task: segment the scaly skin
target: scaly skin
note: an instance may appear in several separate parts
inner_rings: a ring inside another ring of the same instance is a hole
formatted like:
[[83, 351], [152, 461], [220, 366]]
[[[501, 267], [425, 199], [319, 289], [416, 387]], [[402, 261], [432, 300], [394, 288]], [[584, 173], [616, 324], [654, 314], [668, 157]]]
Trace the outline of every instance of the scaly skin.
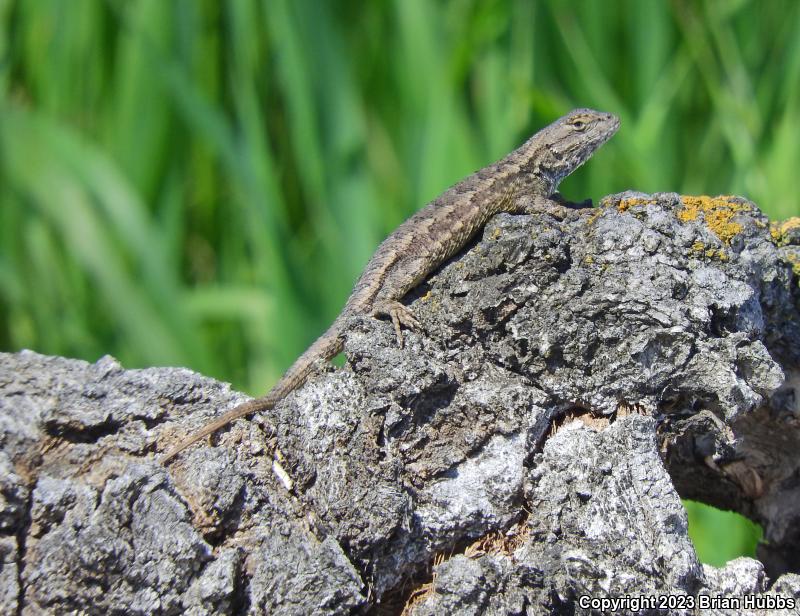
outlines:
[[240, 417], [272, 408], [289, 393], [303, 384], [319, 360], [328, 360], [342, 351], [347, 321], [354, 315], [388, 316], [393, 321], [399, 346], [403, 344], [401, 326], [416, 330], [419, 326], [412, 312], [399, 301], [432, 271], [461, 249], [494, 215], [500, 212], [522, 213], [561, 206], [555, 196], [559, 183], [582, 164], [618, 130], [620, 120], [612, 114], [586, 109], [576, 109], [541, 130], [503, 159], [476, 172], [455, 185], [399, 226], [378, 248], [361, 275], [343, 309], [328, 330], [299, 357], [267, 395], [236, 406], [185, 439], [165, 454], [163, 462], [167, 462], [191, 445]]

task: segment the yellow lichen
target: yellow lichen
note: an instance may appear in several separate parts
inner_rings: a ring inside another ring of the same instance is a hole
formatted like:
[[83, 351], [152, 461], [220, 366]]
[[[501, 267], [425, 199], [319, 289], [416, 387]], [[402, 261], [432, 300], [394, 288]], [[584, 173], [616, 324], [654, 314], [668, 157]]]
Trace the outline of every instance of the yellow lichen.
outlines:
[[800, 228], [800, 217], [791, 217], [783, 221], [776, 221], [771, 223], [770, 228], [770, 233], [774, 243], [779, 246], [784, 246], [787, 242], [787, 235], [793, 230]]
[[791, 217], [787, 219], [781, 223], [781, 228], [784, 233], [790, 231], [788, 230], [800, 228], [800, 217], [796, 217]]
[[595, 209], [603, 209], [609, 207], [613, 202], [613, 196], [611, 195], [607, 195], [601, 198], [597, 208]]
[[695, 241], [690, 248], [691, 252], [695, 253], [700, 256], [710, 259], [716, 258], [720, 261], [729, 261], [729, 256], [723, 249], [708, 247], [701, 241]]
[[720, 261], [725, 262], [729, 260], [729, 256], [724, 250], [720, 249], [712, 250], [707, 251], [707, 256], [710, 258], [716, 258]]
[[798, 277], [800, 277], [800, 258], [797, 256], [790, 253], [783, 255], [783, 258], [791, 264], [793, 273]]
[[589, 215], [587, 219], [586, 224], [588, 226], [594, 225], [597, 219], [602, 215], [604, 211], [602, 202], [601, 207], [597, 208]]
[[749, 206], [733, 196], [680, 196], [683, 206], [677, 215], [679, 220], [685, 222], [698, 220], [701, 215], [707, 227], [725, 243], [729, 244], [734, 237], [743, 230], [743, 225], [732, 220], [737, 213], [749, 211]]
[[622, 212], [626, 211], [632, 207], [640, 205], [651, 205], [657, 202], [653, 199], [649, 199], [638, 197], [633, 197], [631, 198], [621, 199], [617, 205], [618, 211]]

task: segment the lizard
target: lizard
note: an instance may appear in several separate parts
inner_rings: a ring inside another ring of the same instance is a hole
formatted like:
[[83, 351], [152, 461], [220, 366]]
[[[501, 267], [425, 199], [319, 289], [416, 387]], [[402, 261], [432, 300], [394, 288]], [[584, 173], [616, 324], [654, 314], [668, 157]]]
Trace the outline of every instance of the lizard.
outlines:
[[168, 462], [188, 447], [237, 419], [257, 412], [271, 409], [291, 392], [303, 384], [320, 361], [330, 360], [342, 351], [349, 319], [356, 315], [386, 316], [391, 319], [399, 347], [403, 346], [402, 327], [416, 331], [421, 328], [412, 311], [399, 301], [429, 274], [457, 252], [498, 212], [525, 213], [553, 208], [560, 209], [568, 205], [556, 191], [560, 182], [585, 162], [594, 152], [614, 135], [619, 127], [619, 118], [613, 114], [584, 108], [573, 110], [542, 129], [505, 157], [469, 176], [451, 187], [404, 222], [381, 243], [367, 264], [340, 313], [328, 329], [295, 361], [267, 394], [234, 407], [178, 443], [163, 456], [162, 463]]

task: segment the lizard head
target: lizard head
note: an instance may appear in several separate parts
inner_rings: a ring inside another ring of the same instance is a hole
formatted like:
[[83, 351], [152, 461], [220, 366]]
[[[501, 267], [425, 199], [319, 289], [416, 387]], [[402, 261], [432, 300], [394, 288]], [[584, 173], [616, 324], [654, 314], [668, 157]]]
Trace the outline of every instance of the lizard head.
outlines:
[[614, 135], [620, 126], [619, 118], [613, 114], [584, 108], [574, 110], [562, 117], [543, 129], [522, 146], [523, 156], [530, 167], [529, 172], [542, 182], [549, 195], [555, 192], [561, 180], [570, 174], [587, 160], [594, 152]]

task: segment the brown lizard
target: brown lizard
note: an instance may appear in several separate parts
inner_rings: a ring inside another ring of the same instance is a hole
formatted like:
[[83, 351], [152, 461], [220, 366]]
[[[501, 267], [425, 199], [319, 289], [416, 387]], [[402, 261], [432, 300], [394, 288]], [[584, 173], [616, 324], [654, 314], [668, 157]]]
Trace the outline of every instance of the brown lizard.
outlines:
[[576, 109], [541, 130], [501, 160], [478, 171], [453, 186], [401, 225], [381, 243], [358, 280], [342, 311], [332, 324], [294, 363], [266, 395], [236, 406], [180, 442], [165, 454], [162, 462], [167, 462], [189, 446], [240, 417], [271, 408], [306, 380], [318, 361], [330, 359], [342, 351], [348, 320], [355, 315], [388, 316], [393, 323], [399, 346], [403, 344], [401, 325], [412, 330], [420, 327], [411, 310], [399, 301], [432, 271], [463, 247], [469, 240], [491, 217], [500, 212], [522, 213], [564, 206], [556, 191], [560, 181], [580, 166], [618, 130], [619, 120], [615, 115], [588, 109]]

